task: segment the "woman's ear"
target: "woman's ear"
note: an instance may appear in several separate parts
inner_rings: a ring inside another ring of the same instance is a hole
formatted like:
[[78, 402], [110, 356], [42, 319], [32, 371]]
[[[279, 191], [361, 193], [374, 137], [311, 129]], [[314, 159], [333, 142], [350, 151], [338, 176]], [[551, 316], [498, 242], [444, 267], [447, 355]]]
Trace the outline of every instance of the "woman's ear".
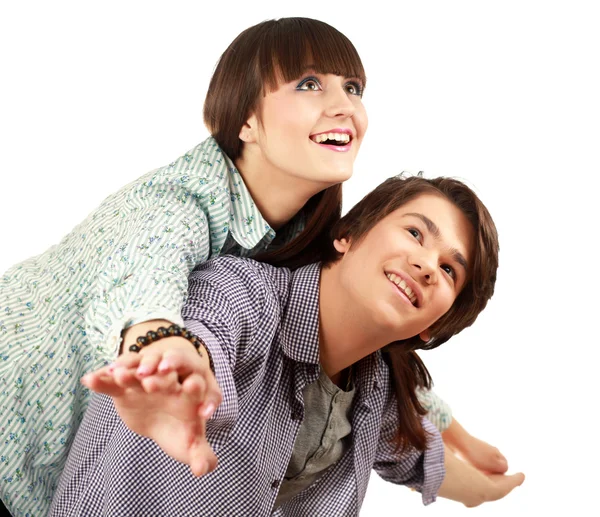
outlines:
[[420, 339], [425, 343], [431, 340], [431, 335], [429, 329], [426, 329], [419, 334]]
[[240, 131], [239, 136], [240, 140], [246, 143], [255, 143], [257, 136], [258, 120], [255, 115], [251, 115], [249, 119], [245, 122]]
[[339, 253], [344, 254], [349, 250], [350, 246], [350, 242], [347, 238], [343, 238], [341, 239], [335, 239], [333, 245], [334, 243], [334, 247]]

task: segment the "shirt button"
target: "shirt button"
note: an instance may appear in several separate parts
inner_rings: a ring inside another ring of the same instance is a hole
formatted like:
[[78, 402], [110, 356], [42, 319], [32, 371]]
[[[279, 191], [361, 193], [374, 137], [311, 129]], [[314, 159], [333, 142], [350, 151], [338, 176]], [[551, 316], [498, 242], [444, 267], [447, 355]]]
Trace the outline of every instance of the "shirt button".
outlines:
[[119, 343], [121, 337], [114, 335], [109, 339], [109, 348], [114, 349], [116, 348]]
[[300, 420], [301, 417], [300, 412], [296, 411], [293, 411], [291, 415], [291, 418], [294, 420]]
[[280, 480], [274, 480], [271, 485], [271, 486], [273, 489], [278, 488], [280, 484]]

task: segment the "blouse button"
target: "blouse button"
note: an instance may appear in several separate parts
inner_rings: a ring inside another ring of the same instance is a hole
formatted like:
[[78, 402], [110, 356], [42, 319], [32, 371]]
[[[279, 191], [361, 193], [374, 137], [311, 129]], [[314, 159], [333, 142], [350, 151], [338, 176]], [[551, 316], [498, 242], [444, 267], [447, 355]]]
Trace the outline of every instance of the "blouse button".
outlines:
[[280, 480], [274, 480], [271, 485], [271, 486], [273, 489], [278, 488], [280, 484]]

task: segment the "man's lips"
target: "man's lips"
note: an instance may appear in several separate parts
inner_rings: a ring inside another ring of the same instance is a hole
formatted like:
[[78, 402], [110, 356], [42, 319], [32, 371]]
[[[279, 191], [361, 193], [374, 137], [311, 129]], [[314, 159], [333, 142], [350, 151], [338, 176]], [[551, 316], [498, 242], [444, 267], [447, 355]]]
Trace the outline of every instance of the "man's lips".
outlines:
[[388, 280], [395, 285], [398, 290], [409, 300], [412, 305], [418, 308], [422, 305], [423, 296], [420, 288], [414, 280], [408, 275], [398, 271], [385, 271], [385, 274]]

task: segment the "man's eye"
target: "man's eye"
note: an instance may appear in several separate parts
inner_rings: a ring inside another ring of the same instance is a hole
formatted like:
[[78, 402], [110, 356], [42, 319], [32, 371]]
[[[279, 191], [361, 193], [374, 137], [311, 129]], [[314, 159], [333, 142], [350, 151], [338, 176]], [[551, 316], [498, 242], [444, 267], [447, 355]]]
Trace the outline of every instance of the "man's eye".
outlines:
[[450, 266], [448, 265], [442, 265], [441, 267], [447, 274], [453, 278], [457, 277], [456, 276], [455, 270]]
[[409, 228], [408, 231], [410, 234], [418, 240], [420, 241], [421, 239], [421, 234], [418, 229], [413, 228]]

